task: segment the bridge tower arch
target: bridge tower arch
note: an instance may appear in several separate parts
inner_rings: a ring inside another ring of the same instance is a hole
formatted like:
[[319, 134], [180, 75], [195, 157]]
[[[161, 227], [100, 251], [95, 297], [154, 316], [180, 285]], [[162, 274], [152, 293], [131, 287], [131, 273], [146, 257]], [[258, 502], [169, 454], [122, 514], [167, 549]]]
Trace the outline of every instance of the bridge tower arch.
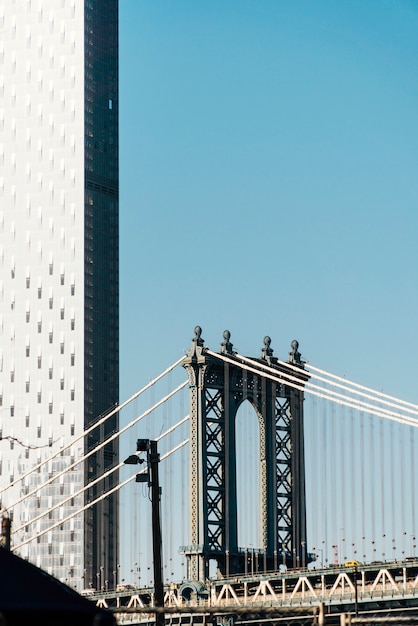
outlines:
[[233, 351], [229, 330], [224, 332], [220, 352], [214, 353], [205, 347], [201, 329], [198, 325], [191, 346], [182, 363], [188, 374], [190, 398], [190, 475], [189, 488], [190, 528], [189, 545], [182, 548], [187, 560], [187, 579], [191, 581], [203, 581], [209, 576], [209, 562], [214, 559], [221, 574], [225, 576], [249, 571], [249, 558], [254, 572], [254, 557], [249, 548], [238, 545], [235, 420], [239, 406], [246, 400], [251, 403], [258, 417], [260, 429], [259, 461], [260, 465], [260, 504], [261, 553], [256, 555], [257, 571], [277, 569], [280, 564], [299, 566], [307, 564], [305, 477], [303, 427], [303, 390], [309, 376], [300, 357], [297, 340], [292, 342], [288, 362], [284, 363], [273, 357], [270, 338], [265, 336], [260, 358], [243, 358]]

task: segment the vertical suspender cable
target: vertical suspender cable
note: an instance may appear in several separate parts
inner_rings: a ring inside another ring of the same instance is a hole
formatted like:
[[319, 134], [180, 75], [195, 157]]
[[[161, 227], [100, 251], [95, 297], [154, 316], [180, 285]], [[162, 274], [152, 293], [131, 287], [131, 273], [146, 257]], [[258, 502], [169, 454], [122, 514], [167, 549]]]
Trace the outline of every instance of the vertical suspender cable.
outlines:
[[[251, 423], [252, 421], [254, 435], [253, 436], [253, 441], [257, 442], [256, 447], [252, 445], [252, 457], [251, 464], [255, 469], [252, 478], [253, 483], [252, 486], [253, 493], [255, 493], [255, 501], [258, 503], [256, 507], [259, 512], [260, 510], [260, 490], [261, 492], [260, 483], [261, 476], [260, 473], [259, 453], [260, 445], [260, 431], [259, 422], [252, 407], [250, 407], [252, 418]], [[263, 542], [261, 535], [261, 529], [259, 521], [260, 519], [260, 512], [254, 519], [255, 528], [254, 529], [254, 535], [257, 536], [259, 548], [264, 549]]]
[[[370, 496], [370, 505], [371, 533], [370, 540], [372, 544], [371, 561], [376, 560], [376, 547], [377, 535], [376, 520], [377, 508], [376, 494], [377, 488], [374, 482], [374, 476], [376, 461], [375, 447], [377, 442], [377, 438], [374, 419], [372, 415], [368, 414], [367, 417], [367, 422], [369, 426], [366, 448], [370, 451], [370, 455], [366, 455], [365, 472], [364, 477], [368, 476], [369, 478], [367, 491]], [[360, 414], [364, 417], [363, 413]]]
[[309, 412], [304, 414], [305, 424], [305, 440], [308, 445], [305, 454], [310, 465], [306, 465], [307, 491], [307, 500], [311, 513], [308, 517], [308, 523], [310, 520], [310, 527], [308, 535], [309, 546], [319, 546], [319, 529], [321, 528], [320, 515], [324, 510], [324, 506], [322, 500], [322, 494], [323, 490], [314, 487], [321, 485], [320, 465], [319, 460], [321, 457], [322, 443], [319, 439], [318, 432], [318, 423], [316, 407], [317, 403], [317, 398], [309, 394]]
[[338, 418], [336, 420], [336, 436], [339, 445], [335, 447], [339, 450], [337, 459], [336, 472], [337, 482], [340, 486], [340, 516], [339, 533], [341, 528], [342, 534], [340, 538], [339, 548], [341, 552], [339, 555], [340, 564], [346, 560], [347, 553], [348, 521], [346, 515], [346, 500], [348, 496], [346, 485], [349, 481], [348, 476], [346, 479], [345, 472], [347, 465], [344, 461], [348, 457], [348, 466], [351, 471], [352, 453], [350, 443], [346, 436], [347, 422], [345, 412], [345, 407], [340, 405], [336, 409]]
[[354, 541], [356, 534], [356, 528], [357, 520], [356, 516], [357, 504], [357, 489], [356, 491], [357, 482], [355, 477], [356, 473], [355, 471], [356, 465], [355, 449], [353, 444], [355, 439], [353, 435], [354, 421], [353, 409], [348, 409], [348, 425], [347, 446], [349, 451], [348, 458], [348, 463], [349, 467], [345, 468], [351, 478], [349, 482], [351, 484], [351, 488], [349, 500], [349, 509], [351, 513], [350, 526], [350, 534]]
[[417, 531], [416, 526], [416, 504], [417, 502], [415, 486], [415, 455], [416, 451], [415, 440], [415, 428], [409, 426], [408, 430], [410, 431], [410, 474], [409, 478], [411, 490], [410, 492], [411, 512], [411, 541], [412, 555], [410, 556], [415, 556], [416, 534]]
[[[331, 463], [328, 469], [334, 472], [338, 461], [336, 453], [335, 421], [335, 408], [334, 404], [331, 404], [329, 412], [327, 410], [327, 419], [330, 433], [329, 437], [330, 443], [330, 450], [325, 452], [326, 456], [330, 458]], [[331, 538], [333, 546], [338, 546], [339, 542], [338, 531], [338, 523], [337, 510], [334, 503], [336, 502], [336, 480], [334, 479], [328, 481], [329, 493], [329, 498], [331, 513], [331, 521], [330, 525], [332, 533], [333, 533]], [[332, 548], [332, 554], [333, 556], [332, 561], [339, 560], [339, 555], [336, 548]]]
[[402, 535], [402, 557], [404, 557], [406, 549], [405, 540], [407, 536], [407, 531], [408, 523], [407, 523], [409, 508], [406, 503], [405, 488], [405, 466], [409, 451], [407, 445], [407, 434], [409, 430], [409, 426], [406, 430], [406, 428], [399, 429], [399, 437], [397, 438], [398, 444], [398, 451], [400, 467], [400, 497], [401, 501], [400, 512], [400, 516]]
[[[394, 474], [395, 468], [395, 463], [397, 444], [398, 437], [397, 437], [399, 429], [397, 428], [395, 433], [394, 425], [391, 421], [390, 426], [386, 426], [386, 431], [389, 431], [390, 465], [387, 486], [389, 492], [391, 515], [391, 528], [390, 539], [392, 540], [389, 544], [389, 560], [393, 560], [395, 557], [394, 551], [395, 544], [394, 540], [395, 540], [397, 530], [396, 525], [396, 512], [397, 508], [395, 500], [395, 494], [394, 490], [395, 486]], [[399, 468], [397, 468], [397, 474], [399, 478]]]
[[[333, 540], [333, 544], [339, 546], [339, 518], [337, 508], [331, 504], [337, 502], [337, 491], [338, 487], [336, 479], [330, 481], [330, 496], [331, 508], [333, 512], [333, 519], [332, 528], [334, 532]], [[331, 457], [333, 461], [332, 467], [337, 474], [338, 467], [337, 465], [339, 461], [337, 453], [336, 430], [336, 408], [334, 403], [331, 404], [330, 419], [330, 428], [331, 450]], [[341, 556], [339, 553], [337, 548], [334, 553], [334, 559], [336, 554], [338, 556], [338, 560], [341, 561]]]
[[[180, 534], [179, 533], [180, 545], [184, 546], [187, 542], [186, 539], [188, 530], [185, 526], [185, 521], [187, 518], [184, 511], [185, 501], [185, 492], [187, 491], [185, 487], [188, 483], [188, 478], [185, 474], [184, 469], [184, 464], [185, 450], [183, 449], [180, 454], [178, 470], [179, 482], [175, 483], [173, 478], [173, 490], [174, 500], [181, 504], [178, 511]], [[184, 414], [184, 392], [181, 392], [179, 400], [179, 406], [180, 414]]]
[[[172, 559], [168, 556], [174, 553], [173, 531], [175, 523], [163, 523], [169, 520], [169, 515], [163, 516], [162, 531], [165, 537], [164, 546], [164, 550], [162, 550], [162, 557], [163, 573], [171, 581]], [[174, 510], [173, 485], [173, 476], [178, 474], [175, 467], [178, 462], [178, 458], [171, 457], [164, 465], [164, 486], [165, 492], [162, 497], [160, 508], [164, 503], [166, 512]], [[174, 406], [166, 404], [163, 407], [163, 414], [162, 425], [166, 424], [169, 428], [173, 422], [172, 417], [175, 411]], [[167, 394], [169, 394], [173, 388], [172, 371], [167, 375]], [[171, 432], [168, 438], [167, 444], [170, 450], [173, 445], [173, 433]]]
[[[359, 451], [356, 445], [357, 439], [353, 436], [354, 426], [354, 420], [353, 409], [349, 409], [348, 414], [348, 425], [349, 429], [348, 438], [348, 443], [351, 456], [350, 467], [347, 468], [351, 477], [350, 483], [351, 487], [351, 494], [349, 500], [349, 511], [351, 511], [350, 530], [349, 536], [351, 537], [351, 552], [358, 549], [358, 544], [356, 545], [355, 541], [359, 542], [359, 532], [358, 519], [362, 520], [361, 509], [359, 505], [360, 499], [360, 495], [357, 490], [357, 479], [356, 481], [357, 469], [359, 466]], [[351, 554], [350, 559], [356, 558], [354, 554]], [[360, 517], [359, 514], [359, 508], [360, 508]], [[361, 531], [363, 534], [363, 529]]]
[[327, 481], [328, 459], [328, 432], [326, 414], [326, 409], [327, 405], [321, 399], [322, 414], [321, 421], [323, 436], [322, 461], [323, 471], [322, 483], [323, 503], [322, 509], [324, 521], [324, 547], [325, 551], [324, 556], [324, 563], [327, 564], [330, 559], [328, 529], [328, 515], [329, 511], [328, 504], [328, 488]]
[[362, 535], [361, 539], [362, 543], [361, 556], [361, 561], [365, 563], [366, 557], [365, 539], [367, 535], [366, 531], [365, 522], [366, 515], [365, 514], [365, 481], [364, 477], [366, 476], [365, 469], [365, 458], [364, 456], [366, 432], [363, 413], [360, 413], [357, 423], [359, 436], [354, 438], [354, 440], [358, 439], [360, 443], [359, 456], [359, 466], [361, 480], [359, 480], [361, 492], [360, 500], [361, 518], [361, 529]]
[[387, 525], [386, 521], [385, 482], [385, 477], [387, 473], [385, 460], [384, 447], [385, 440], [384, 435], [384, 425], [383, 420], [379, 420], [379, 439], [380, 443], [379, 450], [380, 451], [379, 468], [377, 468], [380, 478], [381, 515], [382, 552], [383, 560], [386, 560], [387, 555], [386, 552], [386, 543]]
[[[141, 538], [140, 523], [140, 518], [138, 511], [140, 498], [136, 483], [129, 483], [128, 489], [130, 490], [130, 502], [128, 506], [131, 510], [131, 513], [129, 517], [129, 521], [131, 528], [131, 536], [133, 537], [132, 548], [129, 555], [129, 569], [133, 570], [134, 564], [137, 560], [140, 564], [140, 556], [141, 548], [138, 542], [138, 534]], [[130, 429], [130, 450], [136, 450], [136, 441], [134, 429]], [[136, 398], [133, 404], [134, 416], [138, 414], [138, 401]], [[136, 582], [132, 576], [133, 579], [128, 581], [133, 584]]]

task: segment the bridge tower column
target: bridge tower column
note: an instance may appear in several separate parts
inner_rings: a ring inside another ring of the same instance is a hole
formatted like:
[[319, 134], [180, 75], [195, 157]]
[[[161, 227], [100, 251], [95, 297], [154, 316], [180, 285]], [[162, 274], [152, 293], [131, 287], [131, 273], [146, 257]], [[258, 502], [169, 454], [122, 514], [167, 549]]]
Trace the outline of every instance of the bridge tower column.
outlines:
[[[303, 441], [303, 387], [308, 378], [295, 343], [290, 354], [289, 365], [277, 362], [270, 347], [270, 338], [265, 338], [261, 358], [242, 359], [233, 351], [229, 331], [225, 331], [220, 353], [213, 353], [204, 346], [200, 327], [196, 327], [192, 345], [182, 363], [188, 373], [190, 394], [190, 472], [189, 491], [190, 513], [190, 544], [183, 548], [187, 561], [187, 577], [189, 581], [205, 581], [209, 573], [209, 562], [214, 559], [222, 575], [245, 572], [248, 548], [238, 546], [235, 421], [238, 408], [246, 400], [250, 401], [258, 417], [260, 429], [260, 492], [259, 496], [262, 560], [270, 570], [282, 563], [306, 563], [306, 518]], [[297, 382], [297, 390], [288, 385], [289, 375]]]

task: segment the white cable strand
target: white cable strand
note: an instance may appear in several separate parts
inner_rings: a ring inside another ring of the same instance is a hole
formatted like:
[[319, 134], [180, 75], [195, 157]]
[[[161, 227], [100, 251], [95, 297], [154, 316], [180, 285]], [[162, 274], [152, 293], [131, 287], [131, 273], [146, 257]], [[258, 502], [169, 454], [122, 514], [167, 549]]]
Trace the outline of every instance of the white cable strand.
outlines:
[[[278, 359], [277, 364], [290, 369], [297, 373], [304, 371], [309, 374], [309, 377], [345, 390], [358, 396], [374, 400], [376, 396], [380, 398], [386, 398], [386, 400], [382, 399], [379, 402], [388, 406], [411, 413], [418, 416], [418, 405], [404, 401], [398, 398], [388, 395], [335, 375], [310, 365], [306, 363], [308, 369], [303, 369], [293, 364], [282, 361]], [[331, 378], [341, 381], [346, 384], [339, 384], [323, 378], [311, 372], [312, 369]], [[254, 360], [235, 353], [236, 357], [244, 361], [254, 364]], [[271, 371], [270, 366], [257, 362], [257, 366], [267, 371]], [[213, 356], [223, 357], [219, 353], [215, 353], [209, 350], [206, 351]], [[351, 389], [349, 385], [356, 388], [369, 392], [374, 395]], [[284, 372], [280, 372], [285, 377], [295, 380], [294, 378]], [[390, 400], [396, 400], [397, 404], [387, 401]], [[412, 407], [411, 409], [406, 407]]]
[[91, 432], [102, 424], [108, 419], [126, 407], [128, 404], [155, 384], [162, 378], [183, 361], [184, 357], [182, 357], [170, 366], [163, 372], [138, 391], [122, 404], [117, 406], [110, 412], [96, 422], [65, 446], [58, 451], [36, 465], [25, 473], [21, 475], [14, 481], [10, 483], [3, 488], [3, 493], [20, 482], [32, 473], [51, 461], [59, 455], [65, 450], [71, 447], [81, 439], [87, 436]]
[[[311, 379], [315, 379], [317, 380], [349, 392], [350, 393], [373, 400], [377, 400], [379, 403], [399, 410], [408, 412], [418, 416], [418, 406], [390, 396], [386, 396], [380, 392], [368, 388], [326, 372], [322, 372], [329, 377], [344, 381], [344, 384], [334, 382], [316, 374], [312, 374], [309, 368], [308, 371]], [[278, 364], [287, 366], [300, 371], [300, 369], [288, 363], [278, 361]], [[360, 388], [372, 392], [371, 394], [360, 391], [356, 391], [354, 387]], [[397, 401], [397, 404], [380, 398], [385, 397]], [[308, 368], [312, 367], [308, 365]]]
[[[74, 494], [71, 494], [63, 500], [62, 500], [54, 506], [45, 510], [34, 518], [26, 522], [16, 529], [12, 530], [12, 535], [16, 534], [27, 526], [33, 524], [46, 515], [57, 509], [61, 508], [63, 506], [69, 501], [77, 497], [96, 484], [109, 476], [124, 466], [125, 462], [120, 462], [120, 463], [86, 485]], [[159, 441], [170, 434], [189, 419], [189, 415], [185, 416], [185, 417], [156, 438], [156, 441]]]
[[[237, 354], [236, 357], [259, 367], [267, 372], [267, 377], [280, 382], [288, 383], [292, 387], [298, 390], [307, 392], [340, 404], [361, 410], [367, 409], [370, 412], [378, 416], [414, 426], [418, 426], [418, 421], [405, 415], [393, 413], [379, 406], [364, 403], [354, 398], [349, 399], [344, 395], [318, 386], [311, 383], [306, 388], [300, 384], [300, 378], [294, 377], [284, 372], [278, 372], [276, 377], [271, 375], [272, 370], [269, 366], [261, 363], [256, 363], [251, 359]], [[228, 358], [216, 353], [210, 353], [214, 356], [217, 356], [225, 361]], [[303, 371], [309, 374], [306, 370], [302, 370], [293, 365], [292, 367], [295, 371], [299, 372]], [[281, 362], [281, 364], [286, 366], [291, 364]], [[249, 369], [248, 371], [252, 371], [258, 374], [257, 370], [253, 370]], [[340, 403], [337, 398], [342, 399]], [[229, 362], [234, 363], [231, 359]], [[358, 396], [358, 392], [354, 392]], [[313, 391], [314, 389], [319, 391]]]
[[[294, 382], [297, 378], [282, 372], [278, 372], [274, 375], [268, 371], [264, 371], [262, 375], [280, 384], [284, 383], [300, 391], [310, 393], [327, 400], [359, 410], [364, 410], [377, 416], [413, 426], [418, 428], [418, 420], [399, 414], [391, 413], [385, 409], [381, 408], [376, 408], [372, 405], [353, 399], [347, 399], [344, 395], [310, 384], [310, 388]], [[245, 365], [242, 361], [239, 365], [244, 369], [255, 374], [260, 375], [260, 369], [265, 370], [272, 370], [266, 365], [255, 363], [249, 359], [236, 354], [236, 358], [248, 361], [260, 368], [258, 369]], [[206, 349], [206, 353], [219, 359], [232, 364], [237, 365], [237, 361], [220, 354]], [[310, 373], [305, 370], [299, 370], [300, 372]]]
[[[13, 547], [12, 550], [13, 552], [17, 550], [57, 527], [63, 524], [93, 506], [113, 493], [119, 490], [134, 479], [136, 478], [136, 473], [134, 475], [114, 487], [97, 498], [71, 514], [65, 518], [57, 522], [28, 539]], [[170, 451], [161, 456], [160, 461], [164, 460], [188, 443], [189, 439], [187, 438]], [[139, 473], [145, 473], [147, 469], [142, 469]]]
[[[349, 384], [360, 389], [370, 392], [376, 395], [390, 400], [394, 400], [399, 403], [413, 408], [413, 412], [418, 412], [418, 405], [403, 400], [383, 393], [364, 386], [354, 382], [330, 373], [315, 367], [310, 364], [307, 364], [309, 371], [313, 370], [329, 377]], [[283, 362], [279, 362], [281, 363], [298, 369], [290, 364], [287, 364]]]
[[[333, 382], [315, 374], [311, 374], [310, 369], [302, 369], [295, 365], [278, 360], [277, 364], [291, 369], [296, 372], [304, 371], [308, 373], [309, 377], [341, 389], [358, 396], [364, 397], [368, 399], [375, 400], [375, 396], [385, 397], [395, 400], [399, 400], [390, 396], [386, 396], [377, 391], [362, 386], [337, 376], [335, 376], [317, 368], [313, 368], [329, 377], [344, 381], [346, 384], [342, 384]], [[408, 408], [400, 405], [404, 402], [400, 399], [397, 404], [384, 400], [379, 400], [379, 404], [384, 404], [393, 408], [411, 413], [418, 416], [418, 406], [410, 403], [405, 403], [415, 409]], [[348, 386], [349, 385], [369, 391], [376, 395], [372, 395], [360, 391], [356, 391]], [[237, 357], [246, 362], [254, 364], [252, 359], [237, 354]], [[270, 366], [260, 363], [256, 363], [264, 370], [271, 371]], [[291, 380], [298, 381], [299, 379], [283, 372], [283, 376]], [[386, 412], [390, 415], [394, 414], [379, 406], [380, 411]], [[314, 385], [312, 386], [317, 389], [322, 388]], [[309, 387], [306, 387], [306, 391], [309, 392]], [[313, 384], [309, 381], [308, 386]], [[338, 394], [339, 397], [346, 397]], [[364, 406], [370, 406], [365, 403]], [[308, 364], [308, 368], [312, 367]]]
[[[94, 454], [103, 447], [118, 437], [169, 399], [188, 384], [188, 381], [185, 382], [179, 385], [175, 390], [171, 392], [146, 411], [132, 421], [126, 426], [109, 437], [75, 461], [66, 468], [59, 472], [27, 494], [21, 497], [16, 501], [4, 508], [10, 509], [19, 504], [26, 498], [33, 495], [81, 463]], [[35, 471], [35, 467], [32, 471]]]
[[[250, 372], [260, 375], [259, 369], [267, 370], [266, 377], [282, 384], [284, 382], [295, 389], [309, 393], [312, 395], [360, 410], [366, 407], [371, 407], [371, 412], [378, 416], [405, 424], [414, 426], [418, 426], [418, 421], [406, 416], [392, 413], [380, 407], [375, 407], [366, 403], [362, 403], [358, 400], [350, 399], [343, 395], [329, 390], [325, 390], [315, 385], [309, 384], [313, 390], [300, 384], [300, 378], [294, 377], [283, 372], [273, 372], [277, 375], [272, 375], [270, 367], [261, 363], [255, 362], [248, 358], [237, 355], [235, 356], [243, 361], [247, 361], [258, 368], [258, 370], [247, 366], [241, 363], [240, 366]], [[58, 452], [42, 462], [15, 481], [9, 484], [5, 489], [9, 488], [43, 465], [47, 463], [60, 454], [67, 448], [73, 446], [75, 442], [84, 437], [90, 432], [99, 426], [105, 421], [128, 404], [175, 367], [182, 362], [184, 357], [182, 357], [167, 370], [124, 403], [115, 408], [115, 409], [93, 425], [80, 436]], [[125, 430], [131, 427], [138, 421], [151, 412], [167, 399], [166, 397], [141, 416], [137, 418], [121, 431], [116, 433], [109, 439], [103, 442], [98, 446], [89, 452], [85, 457], [78, 460], [71, 466], [59, 474], [43, 485], [39, 486], [32, 492], [20, 500], [15, 504], [39, 491], [44, 486], [68, 471], [115, 438], [122, 434]], [[308, 366], [312, 369], [336, 380], [340, 380], [346, 383], [350, 384], [359, 389], [370, 391], [378, 396], [392, 400], [399, 400], [392, 397], [351, 382], [345, 379], [323, 371], [312, 366]], [[127, 483], [134, 477], [111, 490], [87, 505], [64, 520], [59, 520], [58, 523], [39, 534], [43, 534], [63, 523], [72, 517], [85, 510]], [[304, 370], [288, 363], [278, 362], [288, 368], [292, 369], [300, 375], [302, 371], [312, 377], [350, 392], [351, 390], [344, 385], [340, 385], [323, 379], [315, 374], [310, 375], [310, 371]], [[206, 350], [207, 353], [224, 361], [237, 365], [236, 360], [227, 358], [223, 355]], [[358, 392], [353, 390], [354, 394], [373, 399], [373, 397], [365, 393]], [[186, 382], [177, 388], [169, 397], [185, 386]], [[411, 407], [417, 406], [400, 400], [399, 402]], [[397, 406], [383, 400], [380, 402], [390, 406]], [[414, 413], [415, 411], [403, 407], [401, 409]], [[106, 475], [102, 475], [97, 481], [103, 480]], [[94, 484], [90, 483], [85, 488], [86, 490]], [[120, 466], [110, 471], [116, 471]], [[34, 537], [24, 543], [32, 541]], [[186, 440], [180, 445], [185, 445]], [[338, 400], [334, 398], [340, 398], [343, 400]], [[75, 497], [76, 493], [70, 497]], [[25, 544], [20, 544], [18, 547]]]
[[[117, 412], [121, 410], [128, 404], [152, 386], [178, 365], [179, 365], [185, 357], [182, 357], [149, 383], [121, 405], [119, 405], [113, 410], [90, 427], [67, 445], [20, 476], [14, 481], [5, 486], [4, 491], [5, 491], [19, 482], [59, 455], [66, 449], [72, 446], [87, 435], [93, 430], [98, 427]], [[416, 426], [416, 421], [407, 421], [407, 416], [395, 415], [382, 408], [376, 411], [373, 406], [366, 403], [362, 404], [351, 399], [349, 403], [343, 395], [327, 390], [325, 396], [321, 388], [313, 385], [314, 389], [319, 389], [320, 393], [315, 393], [308, 387], [304, 387], [299, 384], [294, 385], [288, 384], [301, 391], [305, 391], [319, 397], [333, 401], [336, 396], [344, 400], [340, 403], [360, 410], [364, 408], [371, 408], [373, 413], [381, 417], [386, 417], [395, 421]], [[337, 380], [341, 380], [345, 383], [349, 383], [358, 388], [367, 390], [372, 392], [379, 396], [391, 399], [398, 399], [380, 393], [342, 378], [310, 365], [309, 368], [319, 372]], [[301, 369], [291, 364], [280, 361], [278, 363], [299, 373]], [[267, 370], [270, 375], [271, 370], [268, 365], [257, 363], [257, 367]], [[292, 377], [284, 373], [279, 373], [287, 379], [292, 381], [299, 382], [298, 378]], [[226, 360], [224, 356], [209, 350], [206, 351], [213, 356]], [[254, 365], [254, 361], [238, 354], [237, 357]], [[328, 383], [350, 391], [346, 386], [330, 382]], [[324, 382], [329, 382], [314, 374], [312, 376]], [[371, 396], [357, 392], [353, 392], [371, 399]], [[381, 401], [390, 406], [397, 406], [389, 402]], [[411, 403], [403, 403], [409, 406], [416, 407]], [[99, 446], [90, 452], [93, 452], [102, 446]], [[274, 381], [278, 378], [270, 376]], [[231, 359], [229, 362], [237, 364]], [[81, 462], [84, 459], [80, 459], [77, 463]], [[415, 412], [408, 409], [404, 409], [413, 412]], [[107, 440], [103, 444], [109, 442]], [[55, 479], [56, 475], [51, 481]], [[37, 488], [34, 492], [38, 491]], [[118, 433], [120, 435], [122, 431]], [[90, 455], [86, 455], [85, 458]]]

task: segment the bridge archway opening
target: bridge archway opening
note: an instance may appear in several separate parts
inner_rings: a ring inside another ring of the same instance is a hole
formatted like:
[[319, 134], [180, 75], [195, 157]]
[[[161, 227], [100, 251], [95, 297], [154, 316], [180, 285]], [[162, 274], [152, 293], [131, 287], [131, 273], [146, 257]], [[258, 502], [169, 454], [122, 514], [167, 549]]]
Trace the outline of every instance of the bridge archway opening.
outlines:
[[261, 550], [262, 544], [260, 522], [260, 427], [258, 417], [254, 408], [250, 401], [246, 400], [239, 407], [236, 414], [235, 432], [236, 460], [237, 500], [237, 525], [238, 547], [249, 550]]

